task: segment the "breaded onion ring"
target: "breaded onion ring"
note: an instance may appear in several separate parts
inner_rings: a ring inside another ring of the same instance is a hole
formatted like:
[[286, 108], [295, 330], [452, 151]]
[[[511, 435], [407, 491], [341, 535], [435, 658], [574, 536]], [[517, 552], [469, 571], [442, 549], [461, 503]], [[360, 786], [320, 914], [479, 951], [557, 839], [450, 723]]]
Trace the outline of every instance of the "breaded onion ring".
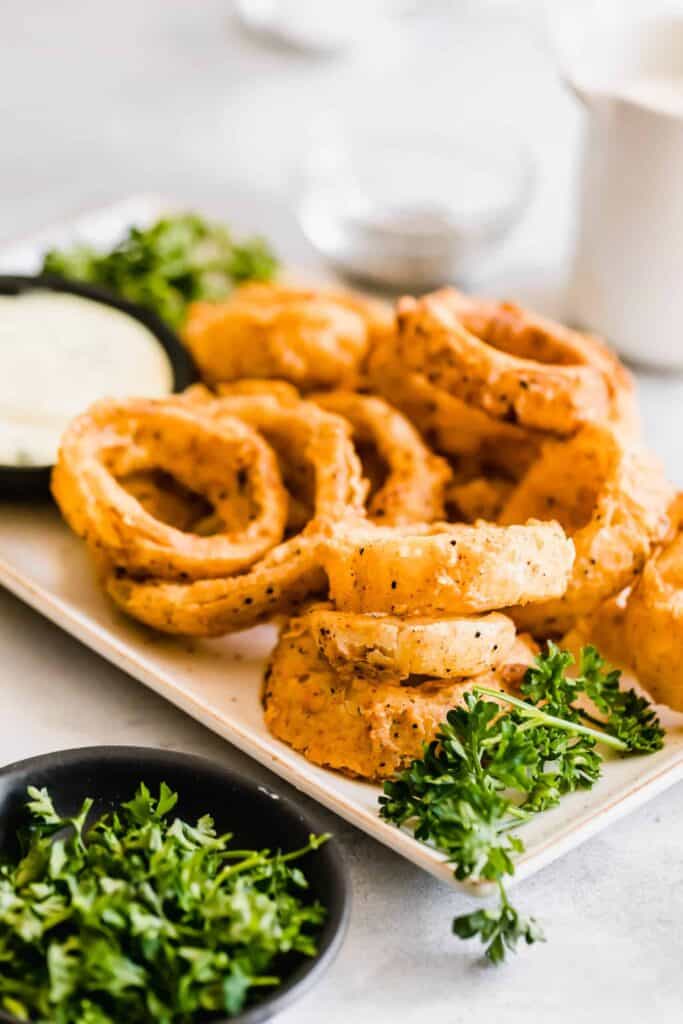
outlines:
[[207, 415], [214, 415], [220, 424], [222, 417], [236, 415], [260, 430], [280, 450], [296, 451], [298, 459], [310, 461], [313, 478], [312, 518], [303, 532], [276, 547], [246, 573], [219, 580], [200, 580], [192, 584], [176, 585], [160, 580], [138, 581], [115, 573], [107, 579], [107, 590], [119, 607], [129, 615], [163, 632], [202, 636], [218, 635], [249, 627], [281, 613], [292, 613], [306, 597], [324, 593], [326, 582], [319, 555], [320, 535], [348, 518], [362, 515], [365, 492], [359, 463], [350, 440], [348, 424], [339, 417], [325, 412], [310, 402], [283, 404], [276, 397], [251, 392], [226, 397], [206, 404]]
[[458, 456], [476, 456], [492, 467], [500, 469], [517, 478], [523, 474], [538, 455], [545, 436], [537, 431], [528, 430], [518, 425], [497, 420], [429, 382], [423, 373], [409, 370], [400, 363], [396, 350], [395, 338], [387, 336], [374, 346], [367, 363], [367, 377], [369, 386], [387, 399], [415, 425], [429, 445], [438, 452]]
[[252, 377], [283, 378], [305, 388], [336, 386], [352, 382], [366, 353], [371, 335], [381, 322], [380, 305], [340, 292], [289, 287], [279, 284], [249, 283], [240, 287], [225, 301], [219, 303], [199, 302], [191, 304], [183, 332], [183, 338], [204, 379], [212, 383]]
[[[246, 568], [282, 539], [288, 501], [273, 451], [258, 434], [236, 418], [216, 421], [175, 400], [100, 401], [71, 423], [63, 437], [52, 479], [52, 493], [69, 525], [115, 565], [130, 572], [172, 579], [217, 577]], [[117, 480], [134, 472], [158, 468], [174, 476], [182, 485], [205, 496], [223, 522], [233, 523], [238, 509], [244, 525], [209, 537], [183, 532], [152, 516]]]
[[245, 381], [239, 390], [219, 388], [220, 398], [206, 407], [207, 414], [219, 421], [225, 416], [238, 418], [260, 432], [277, 453], [283, 478], [292, 498], [296, 501], [296, 519], [287, 521], [290, 528], [302, 527], [312, 515], [332, 520], [345, 517], [351, 511], [362, 515], [367, 486], [362, 477], [361, 466], [350, 439], [350, 427], [343, 419], [322, 409], [316, 404], [298, 399], [280, 390], [260, 392], [253, 386], [244, 389]]
[[107, 591], [119, 608], [131, 617], [161, 632], [189, 636], [218, 636], [248, 628], [280, 614], [292, 614], [309, 596], [325, 592], [325, 577], [318, 554], [319, 534], [312, 532], [293, 537], [274, 548], [247, 572], [221, 579], [209, 579], [183, 584], [158, 579], [137, 580], [119, 572], [109, 575], [105, 582]]
[[517, 640], [505, 664], [494, 673], [486, 673], [465, 682], [422, 682], [418, 685], [368, 681], [360, 678], [340, 679], [318, 650], [310, 634], [294, 619], [280, 638], [264, 678], [264, 718], [270, 732], [316, 764], [367, 780], [378, 780], [390, 777], [422, 754], [424, 744], [432, 740], [449, 710], [459, 704], [476, 683], [499, 689], [514, 688], [520, 683], [535, 654], [534, 647], [522, 639]]
[[625, 610], [620, 621], [619, 641], [624, 659], [656, 702], [665, 704], [675, 710], [683, 711], [683, 534], [680, 521], [674, 539], [649, 559], [626, 601]]
[[628, 585], [640, 570], [655, 544], [661, 541], [669, 528], [668, 507], [672, 494], [659, 463], [639, 446], [626, 444], [608, 427], [588, 425], [569, 441], [550, 443], [508, 500], [499, 519], [502, 524], [522, 523], [532, 516], [557, 520], [574, 540], [576, 559], [566, 592], [558, 598], [511, 612], [519, 625], [539, 635], [559, 635], [570, 629], [576, 619], [591, 613], [606, 599]]
[[362, 524], [350, 524], [335, 531], [323, 546], [322, 558], [329, 580], [331, 598], [338, 609], [351, 612], [378, 612], [401, 615], [463, 615], [499, 609], [507, 605], [537, 601], [562, 595], [569, 579], [574, 556], [574, 546], [557, 523], [542, 523], [532, 520], [523, 526], [502, 527], [484, 523], [473, 525], [436, 524], [431, 527], [380, 528]]
[[[590, 362], [587, 346], [574, 338], [575, 333], [563, 328], [543, 334], [544, 345], [535, 347], [530, 343], [538, 334], [531, 331], [489, 331], [486, 341], [467, 330], [462, 321], [463, 299], [453, 290], [445, 289], [418, 299], [406, 298], [399, 301], [396, 350], [399, 363], [408, 369], [423, 372], [431, 383], [497, 419], [562, 436], [573, 434], [584, 422], [606, 420], [610, 413], [610, 392], [602, 367]], [[535, 358], [528, 358], [530, 349], [536, 352]]]
[[370, 495], [367, 507], [368, 517], [387, 525], [400, 525], [418, 522], [431, 522], [444, 516], [444, 487], [450, 476], [450, 469], [445, 461], [431, 452], [424, 444], [416, 430], [406, 418], [380, 398], [343, 391], [333, 391], [313, 396], [313, 400], [323, 409], [342, 416], [350, 422], [356, 447], [367, 470], [367, 460], [362, 457], [366, 451], [375, 452], [386, 469], [386, 477], [380, 472], [376, 489]]
[[312, 635], [320, 652], [340, 676], [351, 674], [363, 678], [396, 680], [418, 675], [443, 679], [466, 678], [495, 668], [507, 655], [515, 641], [516, 629], [511, 619], [499, 613], [469, 617], [423, 618], [419, 617], [399, 618], [395, 616], [339, 612], [328, 606], [315, 606], [301, 617], [302, 624]]

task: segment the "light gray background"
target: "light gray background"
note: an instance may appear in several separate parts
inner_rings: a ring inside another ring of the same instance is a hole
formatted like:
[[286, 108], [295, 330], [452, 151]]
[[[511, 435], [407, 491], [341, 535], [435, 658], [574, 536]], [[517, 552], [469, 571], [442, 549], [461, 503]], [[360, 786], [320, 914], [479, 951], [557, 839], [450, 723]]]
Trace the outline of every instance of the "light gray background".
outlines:
[[[539, 166], [539, 191], [524, 223], [477, 283], [484, 288], [530, 300], [550, 312], [561, 310], [572, 227], [573, 188], [581, 116], [557, 82], [534, 5], [507, 3], [438, 3], [386, 33], [383, 43], [330, 62], [266, 47], [240, 29], [226, 0], [119, 0], [114, 4], [81, 0], [2, 0], [0, 28], [0, 237], [13, 237], [72, 212], [136, 191], [157, 190], [206, 206], [239, 228], [267, 233], [290, 262], [316, 265], [289, 213], [291, 174], [313, 123], [321, 115], [353, 116], [369, 102], [404, 112], [407, 132], [413, 118], [430, 118], [448, 135], [472, 125], [506, 125], [531, 144]], [[360, 1022], [558, 1022], [680, 1020], [683, 899], [683, 787], [677, 787], [521, 886], [516, 898], [545, 923], [549, 940], [496, 971], [482, 966], [477, 948], [450, 938], [449, 920], [469, 903], [331, 815], [320, 813], [341, 840], [353, 875], [355, 900], [350, 932], [338, 961], [318, 987], [280, 1019], [286, 1024]], [[57, 748], [102, 743], [138, 743], [199, 752], [267, 778], [268, 773], [86, 650], [4, 592], [0, 592], [0, 759], [5, 762]], [[640, 377], [647, 438], [662, 455], [674, 480], [683, 484], [680, 444], [683, 386], [676, 377]]]

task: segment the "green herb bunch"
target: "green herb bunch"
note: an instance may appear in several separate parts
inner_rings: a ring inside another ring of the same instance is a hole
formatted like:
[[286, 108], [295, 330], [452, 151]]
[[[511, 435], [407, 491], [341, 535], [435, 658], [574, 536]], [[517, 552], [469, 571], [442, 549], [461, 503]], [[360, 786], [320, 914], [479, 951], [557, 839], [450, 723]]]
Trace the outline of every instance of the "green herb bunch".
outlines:
[[60, 817], [46, 789], [28, 788], [30, 821], [21, 860], [0, 867], [0, 1007], [20, 1019], [61, 1024], [172, 1024], [239, 1012], [262, 987], [278, 986], [282, 954], [316, 955], [316, 935], [326, 914], [320, 903], [305, 901], [306, 877], [294, 862], [326, 840], [327, 836], [313, 837], [304, 849], [285, 854], [231, 848], [231, 835], [217, 836], [210, 816], [201, 817], [194, 825], [170, 816], [178, 797], [163, 783], [156, 800], [143, 783], [132, 799], [85, 830], [93, 801], [86, 800], [75, 818]]
[[[486, 955], [494, 964], [499, 962], [522, 941], [531, 944], [544, 938], [536, 920], [522, 916], [509, 902], [503, 880], [514, 873], [514, 857], [525, 849], [514, 830], [532, 816], [556, 805], [564, 794], [592, 787], [601, 775], [601, 745], [624, 754], [631, 752], [650, 753], [662, 748], [664, 733], [650, 704], [632, 690], [619, 689], [620, 672], [608, 669], [594, 646], [583, 648], [576, 676], [566, 674], [574, 658], [551, 642], [527, 672], [521, 688], [525, 701], [481, 686], [466, 696], [464, 706], [452, 710], [422, 757], [385, 785], [379, 814], [389, 822], [412, 829], [416, 838], [447, 853], [457, 879], [473, 878], [497, 883], [500, 897], [498, 908], [484, 908], [454, 919], [453, 932], [463, 939], [478, 936], [487, 946]], [[500, 701], [509, 707], [503, 712]]]
[[130, 301], [138, 303], [152, 310], [173, 327], [182, 326], [189, 302], [200, 299], [215, 300], [225, 297], [235, 285], [248, 280], [268, 281], [275, 273], [279, 264], [263, 239], [252, 239], [241, 243], [235, 242], [225, 227], [210, 223], [197, 215], [182, 214], [161, 219], [148, 228], [131, 227], [124, 238], [109, 252], [99, 253], [90, 246], [78, 245], [68, 249], [48, 251], [44, 257], [42, 272], [99, 285]]

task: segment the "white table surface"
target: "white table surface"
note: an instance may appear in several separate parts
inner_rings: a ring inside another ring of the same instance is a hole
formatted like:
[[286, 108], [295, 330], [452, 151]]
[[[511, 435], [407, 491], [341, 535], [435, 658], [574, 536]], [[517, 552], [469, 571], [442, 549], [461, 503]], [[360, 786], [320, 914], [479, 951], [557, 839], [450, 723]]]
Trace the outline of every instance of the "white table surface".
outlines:
[[[409, 31], [388, 33], [384, 48], [329, 62], [266, 48], [238, 28], [225, 1], [120, 0], [115, 4], [3, 0], [0, 44], [0, 238], [23, 233], [77, 209], [140, 190], [159, 190], [205, 205], [237, 226], [266, 232], [290, 261], [315, 265], [289, 214], [287, 182], [312, 118], [330, 111], [350, 114], [378, 91], [410, 116], [432, 116], [453, 132], [468, 118], [510, 124], [532, 143], [539, 165], [539, 192], [524, 223], [478, 284], [526, 299], [551, 312], [561, 309], [572, 223], [572, 188], [581, 118], [556, 81], [531, 9], [512, 3], [430, 4], [430, 15], [409, 21]], [[329, 1022], [500, 1022], [679, 1021], [683, 1007], [681, 972], [683, 901], [683, 786], [679, 785], [517, 889], [517, 899], [544, 922], [550, 940], [497, 970], [482, 967], [478, 947], [449, 937], [449, 919], [468, 905], [467, 898], [453, 893], [332, 815], [321, 812], [342, 843], [353, 877], [355, 899], [349, 936], [338, 960], [318, 987], [281, 1018], [283, 1024]], [[0, 757], [4, 762], [59, 748], [105, 743], [141, 744], [194, 751], [267, 778], [268, 773], [88, 651], [7, 594], [0, 591]], [[683, 484], [681, 379], [650, 376], [640, 378], [646, 433], [677, 483]]]

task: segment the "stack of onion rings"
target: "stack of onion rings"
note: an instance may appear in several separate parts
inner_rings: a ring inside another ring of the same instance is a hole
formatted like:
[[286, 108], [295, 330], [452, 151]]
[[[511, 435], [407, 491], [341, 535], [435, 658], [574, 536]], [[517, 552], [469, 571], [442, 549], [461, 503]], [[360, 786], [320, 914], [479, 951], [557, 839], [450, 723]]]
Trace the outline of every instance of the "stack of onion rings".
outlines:
[[[300, 752], [312, 762], [353, 776], [371, 780], [388, 778], [422, 754], [424, 743], [431, 741], [448, 711], [462, 701], [465, 693], [471, 691], [474, 680], [416, 680], [414, 685], [400, 685], [399, 680], [369, 680], [352, 675], [342, 679], [322, 655], [305, 623], [295, 619], [284, 630], [265, 673], [263, 698], [265, 722], [272, 734]], [[481, 685], [506, 690], [518, 685], [536, 653], [532, 644], [520, 637], [508, 653], [504, 667], [475, 677]]]

